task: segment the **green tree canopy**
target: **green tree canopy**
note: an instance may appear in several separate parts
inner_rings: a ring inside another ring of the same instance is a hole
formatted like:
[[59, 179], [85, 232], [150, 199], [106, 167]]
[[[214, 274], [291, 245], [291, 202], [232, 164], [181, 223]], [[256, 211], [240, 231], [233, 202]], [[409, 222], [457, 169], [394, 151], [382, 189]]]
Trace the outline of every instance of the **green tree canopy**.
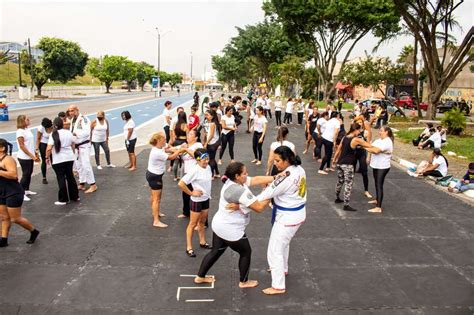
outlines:
[[109, 56], [107, 55], [100, 59], [96, 58], [91, 58], [87, 66], [87, 71], [94, 77], [98, 79], [105, 85], [106, 89], [106, 93], [109, 93], [110, 87], [114, 81], [123, 79], [122, 70], [122, 66], [128, 58], [120, 56]]
[[24, 49], [20, 55], [23, 71], [26, 75], [31, 75], [33, 84], [36, 86], [38, 95], [41, 95], [42, 91], [42, 87], [48, 82], [48, 78], [45, 63], [41, 60], [37, 61], [34, 59], [30, 61], [29, 54]]
[[131, 89], [131, 85], [133, 81], [137, 78], [137, 67], [136, 63], [126, 58], [122, 61], [121, 68], [121, 79], [126, 81], [127, 83], [128, 90], [130, 93]]
[[144, 90], [144, 86], [146, 82], [151, 81], [151, 77], [155, 74], [155, 71], [153, 66], [145, 62], [141, 62], [137, 63], [137, 72], [136, 76], [138, 83], [139, 86], [142, 91]]
[[293, 56], [284, 56], [282, 63], [272, 63], [269, 68], [273, 78], [272, 82], [275, 86], [280, 84], [286, 96], [297, 96], [292, 94], [292, 90], [291, 88], [295, 85], [300, 85], [304, 72], [304, 65], [303, 61], [301, 57]]
[[169, 81], [168, 81], [172, 89], [178, 84], [182, 82], [182, 75], [179, 73], [173, 73], [169, 75]]
[[307, 43], [312, 50], [316, 68], [325, 87], [325, 96], [328, 97], [334, 91], [337, 80], [333, 80], [337, 60], [342, 60], [342, 67], [344, 66], [356, 44], [368, 34], [372, 32], [377, 37], [383, 37], [398, 30], [399, 17], [395, 13], [392, 0], [373, 1], [369, 0], [336, 0], [302, 1], [271, 0], [264, 2], [263, 7], [267, 15], [281, 23], [289, 36], [295, 36]]

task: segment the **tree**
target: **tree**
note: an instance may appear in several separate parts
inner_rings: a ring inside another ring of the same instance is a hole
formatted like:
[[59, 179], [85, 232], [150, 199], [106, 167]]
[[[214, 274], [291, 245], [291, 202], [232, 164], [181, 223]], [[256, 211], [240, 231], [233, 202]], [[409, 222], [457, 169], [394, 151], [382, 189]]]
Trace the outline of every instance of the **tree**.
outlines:
[[379, 90], [385, 97], [385, 92], [380, 86], [385, 85], [389, 82], [392, 83], [399, 83], [405, 73], [405, 69], [403, 65], [397, 65], [391, 62], [389, 58], [380, 58], [367, 55], [364, 59], [357, 63], [346, 63], [344, 67], [341, 71], [341, 75], [353, 85], [362, 85], [365, 87], [371, 87], [374, 91]]
[[457, 24], [454, 18], [454, 13], [464, 1], [446, 0], [442, 1], [436, 0], [413, 1], [405, 0], [392, 0], [398, 13], [402, 18], [406, 26], [415, 37], [419, 43], [424, 64], [427, 73], [428, 83], [428, 100], [429, 106], [427, 116], [428, 119], [434, 119], [436, 115], [436, 107], [441, 97], [446, 90], [456, 77], [469, 62], [474, 60], [474, 54], [472, 50], [474, 30], [472, 26], [459, 46], [455, 47], [450, 33]]
[[57, 38], [42, 37], [36, 47], [43, 51], [43, 55], [41, 57], [41, 61], [43, 62], [46, 75], [49, 80], [65, 83], [73, 79], [77, 76], [83, 76], [85, 68], [87, 64], [88, 57], [87, 53], [83, 52], [77, 43]]
[[305, 98], [313, 98], [319, 101], [319, 93], [316, 93], [318, 82], [319, 75], [317, 71], [314, 67], [310, 67], [305, 69], [302, 77], [302, 86], [303, 90], [302, 95]]
[[128, 92], [132, 91], [131, 90], [131, 86], [134, 80], [136, 79], [137, 75], [137, 67], [136, 63], [126, 58], [122, 61], [121, 68], [121, 79], [126, 81], [127, 82]]
[[414, 65], [415, 64], [414, 57], [415, 53], [414, 49], [412, 45], [407, 45], [402, 48], [402, 50], [398, 56], [397, 63], [398, 63], [402, 65], [407, 73], [413, 73]]
[[218, 81], [224, 82], [228, 84], [231, 90], [237, 89], [238, 91], [244, 85], [245, 75], [246, 77], [244, 68], [237, 58], [229, 55], [230, 54], [225, 54], [221, 56], [216, 55], [212, 56], [212, 66], [217, 72], [217, 77]]
[[8, 56], [9, 50], [5, 50], [7, 51], [0, 51], [0, 65], [5, 64], [9, 61], [13, 59], [13, 56], [9, 55]]
[[155, 74], [155, 71], [153, 66], [145, 62], [140, 62], [138, 63], [137, 64], [137, 73], [136, 77], [138, 82], [139, 88], [140, 86], [141, 91], [144, 91], [144, 86], [146, 82], [151, 81], [151, 77]]
[[98, 79], [105, 85], [106, 89], [106, 93], [110, 93], [109, 91], [113, 81], [120, 80], [122, 79], [122, 66], [126, 59], [126, 57], [118, 56], [109, 56], [107, 55], [100, 59], [96, 58], [91, 58], [87, 66], [87, 71], [94, 77]]
[[302, 1], [271, 0], [264, 3], [263, 7], [267, 15], [281, 23], [288, 34], [299, 38], [311, 47], [316, 68], [320, 76], [322, 83], [325, 88], [325, 97], [328, 98], [334, 90], [337, 80], [333, 80], [338, 58], [342, 60], [341, 68], [343, 68], [356, 44], [362, 40], [366, 35], [372, 32], [377, 37], [384, 37], [393, 32], [397, 31], [399, 18], [395, 14], [393, 4], [391, 0], [374, 1], [370, 0], [336, 0]]
[[284, 95], [299, 94], [293, 88], [300, 85], [304, 72], [304, 64], [302, 58], [295, 56], [285, 56], [282, 63], [272, 63], [269, 68], [273, 78], [272, 82], [275, 86], [279, 84], [283, 87]]
[[41, 60], [36, 61], [35, 59], [31, 60], [31, 64], [29, 55], [26, 50], [23, 50], [20, 55], [23, 71], [27, 75], [31, 75], [32, 81], [35, 86], [36, 86], [37, 90], [37, 95], [42, 96], [42, 88], [48, 81], [47, 71], [44, 62]]
[[182, 82], [182, 75], [179, 73], [171, 73], [169, 77], [169, 83], [172, 89], [178, 84]]
[[167, 81], [168, 83], [170, 79], [170, 75], [166, 72], [162, 71], [161, 70], [159, 74], [160, 80], [160, 88], [163, 87], [163, 86]]

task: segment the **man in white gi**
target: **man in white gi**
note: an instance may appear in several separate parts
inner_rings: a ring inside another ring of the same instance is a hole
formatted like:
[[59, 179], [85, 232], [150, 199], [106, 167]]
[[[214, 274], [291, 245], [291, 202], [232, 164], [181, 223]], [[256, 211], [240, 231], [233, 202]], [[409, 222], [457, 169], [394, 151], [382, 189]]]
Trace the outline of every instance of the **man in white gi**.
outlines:
[[285, 293], [286, 289], [285, 284], [285, 277], [288, 273], [288, 264], [289, 246], [292, 239], [299, 228], [304, 223], [306, 216], [305, 204], [306, 202], [306, 177], [304, 169], [300, 166], [301, 162], [295, 155], [291, 149], [285, 146], [281, 146], [274, 151], [275, 156], [274, 161], [275, 165], [280, 172], [284, 172], [286, 176], [279, 177], [258, 196], [258, 200], [262, 201], [273, 198], [272, 229], [267, 252], [267, 256], [272, 278], [272, 286], [262, 291], [266, 294], [278, 294]]
[[87, 182], [90, 186], [84, 193], [91, 193], [97, 190], [97, 184], [96, 186], [93, 170], [90, 161], [90, 152], [91, 148], [90, 137], [90, 120], [79, 112], [77, 105], [69, 105], [68, 111], [71, 118], [70, 130], [73, 134], [75, 143], [77, 156], [76, 167], [79, 177], [79, 182], [80, 184], [78, 188], [81, 190], [85, 190], [85, 185]]

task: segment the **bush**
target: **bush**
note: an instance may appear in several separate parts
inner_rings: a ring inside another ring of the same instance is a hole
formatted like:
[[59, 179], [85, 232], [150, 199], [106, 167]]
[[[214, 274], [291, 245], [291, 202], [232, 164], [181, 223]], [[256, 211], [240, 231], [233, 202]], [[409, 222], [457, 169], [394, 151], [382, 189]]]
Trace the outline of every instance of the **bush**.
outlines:
[[449, 111], [444, 113], [444, 117], [442, 120], [442, 125], [446, 127], [447, 127], [448, 133], [454, 135], [460, 135], [465, 129], [467, 124], [466, 123], [466, 118], [459, 108], [453, 108]]

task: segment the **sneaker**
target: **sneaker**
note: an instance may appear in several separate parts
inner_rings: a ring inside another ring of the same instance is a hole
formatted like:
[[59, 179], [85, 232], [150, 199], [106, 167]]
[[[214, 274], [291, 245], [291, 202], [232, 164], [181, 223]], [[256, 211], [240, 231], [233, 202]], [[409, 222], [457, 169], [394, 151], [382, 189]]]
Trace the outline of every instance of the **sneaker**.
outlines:
[[337, 197], [334, 202], [337, 204], [339, 203], [343, 203], [344, 201], [338, 197]]
[[32, 192], [34, 191], [27, 190], [26, 192], [25, 190], [25, 195], [37, 195], [37, 192]]
[[57, 202], [54, 202], [55, 205], [62, 206], [68, 204], [65, 202], [55, 201]]
[[43, 178], [42, 181], [43, 184], [48, 184], [48, 182], [46, 178]]
[[27, 197], [26, 193], [24, 196], [24, 201], [29, 201], [32, 200], [28, 197]]
[[98, 165], [97, 168], [98, 170], [102, 170], [103, 169], [102, 166]]
[[346, 211], [357, 211], [354, 207], [353, 209], [350, 205], [344, 205], [343, 210]]
[[327, 175], [328, 175], [328, 173], [322, 170], [318, 170], [318, 174]]
[[113, 164], [108, 164], [107, 167], [110, 168], [114, 168], [117, 167]]

